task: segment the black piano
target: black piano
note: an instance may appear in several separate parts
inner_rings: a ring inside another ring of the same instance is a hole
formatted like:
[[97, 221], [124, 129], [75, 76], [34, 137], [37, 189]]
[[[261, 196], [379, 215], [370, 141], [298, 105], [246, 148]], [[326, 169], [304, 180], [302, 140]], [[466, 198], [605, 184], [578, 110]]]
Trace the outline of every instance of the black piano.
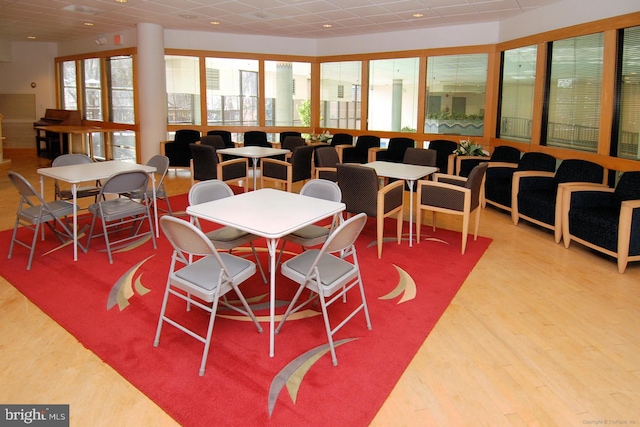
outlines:
[[[61, 142], [60, 137], [60, 133], [47, 131], [42, 129], [36, 129], [36, 142], [37, 156], [50, 159], [53, 159], [58, 156], [69, 152], [68, 145], [68, 135], [64, 134]], [[34, 127], [59, 126], [78, 126], [82, 124], [80, 111], [76, 110], [47, 109], [44, 117], [34, 123]]]

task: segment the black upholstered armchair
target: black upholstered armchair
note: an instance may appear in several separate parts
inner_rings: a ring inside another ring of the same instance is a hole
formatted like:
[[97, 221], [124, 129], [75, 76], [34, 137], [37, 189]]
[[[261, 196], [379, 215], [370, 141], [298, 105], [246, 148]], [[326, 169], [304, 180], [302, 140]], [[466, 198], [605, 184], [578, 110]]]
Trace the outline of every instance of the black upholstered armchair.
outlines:
[[340, 162], [336, 147], [327, 146], [325, 147], [318, 147], [315, 151], [315, 159], [316, 163], [315, 172], [315, 178], [326, 179], [337, 183], [337, 166]]
[[343, 145], [352, 146], [353, 144], [353, 135], [346, 133], [337, 133], [332, 136], [331, 142], [331, 146], [336, 146]]
[[267, 140], [267, 136], [266, 132], [262, 131], [245, 131], [244, 134], [244, 146], [255, 146], [268, 147], [272, 147], [272, 144]]
[[301, 132], [293, 131], [284, 131], [279, 134], [279, 142], [280, 146], [284, 148], [284, 143], [287, 137], [291, 136], [299, 138], [301, 138]]
[[384, 218], [397, 215], [397, 225], [396, 229], [397, 243], [400, 244], [402, 234], [404, 181], [400, 180], [387, 185], [380, 189], [378, 177], [374, 169], [356, 164], [337, 164], [338, 185], [342, 193], [342, 200], [346, 207], [346, 212], [353, 214], [364, 212], [367, 216], [376, 218], [377, 226], [377, 244], [378, 258], [381, 258], [383, 239]]
[[555, 242], [559, 244], [562, 234], [562, 189], [559, 184], [577, 182], [603, 184], [605, 171], [603, 167], [593, 162], [577, 159], [569, 159], [562, 161], [556, 172], [526, 171], [514, 173], [512, 188], [512, 222], [517, 225], [520, 218], [554, 231]]
[[200, 140], [201, 135], [199, 131], [188, 129], [180, 129], [175, 132], [174, 141], [163, 141], [161, 144], [161, 154], [167, 156], [170, 162], [169, 167], [177, 167], [186, 168], [190, 167], [190, 161], [191, 157], [190, 144], [194, 143]]
[[548, 154], [539, 152], [528, 152], [523, 154], [518, 164], [502, 162], [490, 162], [486, 173], [485, 184], [485, 193], [484, 202], [505, 210], [511, 212], [512, 200], [512, 187], [513, 173], [521, 171], [539, 171], [554, 172], [556, 168], [556, 159], [552, 156]]
[[234, 148], [235, 144], [232, 139], [232, 136], [230, 131], [214, 129], [207, 132], [207, 135], [215, 135], [219, 136], [223, 139], [225, 148]]
[[434, 149], [437, 153], [436, 164], [440, 173], [454, 174], [455, 162], [455, 157], [454, 151], [458, 148], [458, 144], [454, 141], [448, 140], [433, 140], [428, 143], [427, 149]]
[[261, 172], [261, 187], [265, 188], [264, 181], [270, 181], [285, 184], [287, 191], [291, 192], [293, 183], [300, 181], [305, 181], [312, 178], [311, 169], [311, 165], [314, 147], [304, 145], [294, 148], [291, 156], [288, 161], [280, 160], [272, 158], [263, 158]]
[[369, 156], [368, 161], [385, 161], [399, 163], [403, 162], [405, 152], [409, 148], [415, 148], [415, 142], [413, 139], [404, 137], [396, 137], [394, 138], [390, 138], [387, 148], [374, 147], [369, 149]]
[[380, 147], [380, 139], [378, 136], [370, 135], [363, 135], [358, 137], [355, 146], [335, 146], [339, 150], [339, 154], [342, 163], [358, 163], [362, 164], [368, 162], [368, 157], [369, 149], [375, 147]]
[[585, 184], [581, 185], [569, 185], [563, 188], [562, 224], [564, 245], [568, 248], [572, 240], [617, 259], [619, 273], [624, 273], [629, 261], [640, 261], [640, 171], [624, 172], [616, 187], [612, 188]]

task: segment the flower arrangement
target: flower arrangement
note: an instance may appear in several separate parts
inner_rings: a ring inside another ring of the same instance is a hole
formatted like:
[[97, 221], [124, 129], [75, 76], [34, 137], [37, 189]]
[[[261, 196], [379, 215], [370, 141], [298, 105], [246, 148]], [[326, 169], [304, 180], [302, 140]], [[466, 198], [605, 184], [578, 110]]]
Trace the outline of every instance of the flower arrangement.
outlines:
[[332, 136], [329, 131], [325, 131], [325, 132], [317, 134], [314, 132], [308, 135], [306, 139], [308, 143], [328, 143], [332, 140]]
[[458, 148], [454, 152], [454, 154], [464, 156], [489, 156], [489, 152], [483, 149], [481, 145], [477, 145], [470, 138], [469, 140], [461, 140]]

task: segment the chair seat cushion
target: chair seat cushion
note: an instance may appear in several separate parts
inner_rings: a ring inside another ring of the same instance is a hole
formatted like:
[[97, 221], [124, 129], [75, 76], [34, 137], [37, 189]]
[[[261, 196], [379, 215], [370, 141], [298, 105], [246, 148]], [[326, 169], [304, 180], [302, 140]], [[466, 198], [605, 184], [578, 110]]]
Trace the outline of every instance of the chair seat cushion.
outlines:
[[544, 189], [521, 192], [518, 193], [518, 211], [524, 215], [550, 225], [555, 224], [555, 208], [556, 202], [557, 190], [555, 187], [552, 189]]
[[584, 240], [611, 251], [617, 252], [618, 228], [620, 209], [615, 207], [583, 207], [581, 208], [573, 207], [569, 212], [569, 225], [571, 234]]
[[127, 198], [118, 198], [110, 200], [104, 201], [90, 205], [88, 210], [94, 215], [101, 211], [101, 216], [107, 221], [138, 215], [146, 214], [146, 206]]
[[207, 233], [206, 232], [207, 237], [213, 240], [221, 242], [229, 242], [233, 241], [247, 237], [250, 233], [231, 227], [223, 227]]
[[[214, 256], [210, 255], [202, 258], [192, 264], [188, 265], [174, 273], [176, 278], [182, 280], [174, 281], [174, 285], [191, 292], [195, 295], [207, 301], [211, 301], [213, 292], [218, 284], [218, 279], [220, 275], [221, 267], [217, 260]], [[255, 271], [255, 264], [245, 259], [227, 254], [221, 253], [220, 255], [229, 272], [234, 280], [239, 283], [252, 275]]]
[[329, 230], [328, 228], [316, 225], [310, 225], [302, 228], [291, 233], [292, 236], [303, 239], [314, 239], [325, 236], [329, 236]]
[[[73, 204], [66, 201], [59, 200], [57, 201], [50, 202], [46, 205], [53, 211], [53, 215], [44, 211], [41, 218], [41, 222], [47, 222], [55, 219], [54, 217], [58, 218], [74, 214], [73, 213]], [[35, 224], [40, 214], [41, 206], [34, 206], [22, 210], [19, 215], [22, 219], [34, 224]]]
[[[327, 286], [337, 282], [342, 282], [346, 276], [349, 277], [358, 273], [355, 266], [344, 260], [330, 254], [324, 254], [321, 258], [317, 266], [319, 272], [322, 285]], [[299, 283], [303, 283], [305, 277], [318, 255], [319, 249], [312, 249], [304, 252], [289, 260], [282, 265], [282, 274]]]

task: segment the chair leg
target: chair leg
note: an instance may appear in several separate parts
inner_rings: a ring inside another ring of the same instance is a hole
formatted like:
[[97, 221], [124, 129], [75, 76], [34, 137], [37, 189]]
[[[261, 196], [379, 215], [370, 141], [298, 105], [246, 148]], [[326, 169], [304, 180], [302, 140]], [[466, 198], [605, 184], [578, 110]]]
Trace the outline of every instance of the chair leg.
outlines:
[[207, 359], [211, 341], [211, 337], [214, 325], [216, 314], [218, 302], [217, 294], [213, 302], [211, 309], [210, 316], [205, 342], [199, 373], [200, 376], [203, 376], [205, 372], [205, 367]]
[[466, 212], [463, 216], [462, 238], [462, 248], [461, 253], [464, 254], [466, 249], [467, 240], [469, 224], [470, 218], [469, 219], [470, 214]]
[[[264, 271], [259, 258], [253, 242], [251, 242], [250, 245], [257, 264], [262, 277], [265, 284], [267, 283], [267, 279]], [[277, 266], [280, 260], [281, 259], [278, 259], [278, 263], [275, 265]]]
[[402, 236], [403, 216], [403, 212], [402, 210], [398, 212], [397, 217], [397, 241], [398, 245], [400, 245]]
[[381, 216], [377, 218], [377, 247], [378, 257], [380, 260], [382, 252], [383, 237], [384, 217]]
[[8, 255], [8, 259], [11, 259], [13, 247], [14, 247], [14, 243], [16, 240], [17, 231], [19, 226], [19, 219], [20, 218], [16, 217], [16, 221], [14, 226], [14, 230], [13, 232], [11, 241]]
[[170, 286], [168, 281], [167, 283], [162, 304], [155, 336], [154, 343], [153, 342], [154, 347], [158, 347], [160, 341], [160, 337], [163, 323], [165, 315], [169, 294], [169, 288]]
[[419, 205], [416, 210], [415, 228], [416, 230], [416, 242], [420, 244], [420, 236], [422, 221], [422, 210]]
[[32, 242], [27, 266], [26, 270], [30, 270], [34, 253], [37, 241], [38, 234], [40, 227], [40, 222], [37, 222], [35, 226], [33, 239]]
[[280, 322], [276, 328], [274, 333], [279, 333], [285, 321], [289, 315], [296, 311], [304, 305], [308, 303], [310, 300], [296, 307], [295, 306], [300, 296], [305, 288], [305, 284], [300, 284], [299, 288], [294, 296], [287, 309], [282, 317]]
[[338, 363], [333, 340], [331, 328], [329, 322], [326, 304], [326, 302], [323, 295], [319, 295], [321, 306], [325, 328], [328, 339], [329, 344], [331, 353], [332, 363], [336, 367]]

